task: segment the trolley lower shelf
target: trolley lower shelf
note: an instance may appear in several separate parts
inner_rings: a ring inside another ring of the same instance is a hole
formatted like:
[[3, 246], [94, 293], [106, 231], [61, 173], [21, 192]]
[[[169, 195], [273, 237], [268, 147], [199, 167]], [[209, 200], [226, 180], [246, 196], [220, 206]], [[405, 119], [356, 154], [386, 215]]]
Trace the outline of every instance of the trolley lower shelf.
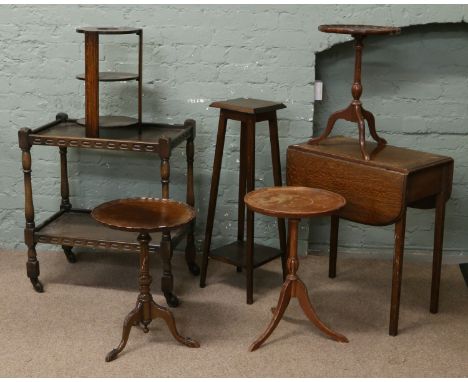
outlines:
[[[113, 230], [95, 221], [90, 214], [91, 210], [79, 209], [72, 209], [68, 211], [60, 211], [53, 215], [37, 227], [34, 232], [34, 241], [37, 243], [52, 244], [73, 247], [83, 247], [109, 249], [118, 251], [135, 252], [139, 252], [139, 246], [136, 233]], [[156, 252], [160, 245], [161, 237], [161, 233], [158, 232], [151, 235], [150, 252]], [[185, 229], [183, 228], [172, 232], [171, 239], [175, 247], [181, 240], [185, 234]]]

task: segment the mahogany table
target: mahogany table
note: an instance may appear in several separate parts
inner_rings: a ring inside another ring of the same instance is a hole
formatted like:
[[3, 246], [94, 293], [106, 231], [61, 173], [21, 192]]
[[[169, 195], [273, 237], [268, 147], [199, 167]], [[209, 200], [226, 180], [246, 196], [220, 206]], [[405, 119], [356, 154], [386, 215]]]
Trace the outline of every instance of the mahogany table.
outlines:
[[[299, 267], [299, 259], [297, 255], [298, 225], [301, 218], [305, 218], [335, 213], [347, 203], [342, 196], [332, 192], [304, 187], [271, 187], [250, 192], [245, 197], [245, 202], [250, 210], [269, 216], [288, 219], [288, 249], [287, 268], [288, 272], [282, 287], [277, 307], [273, 310], [273, 317], [265, 332], [250, 346], [250, 351], [254, 351], [260, 347], [274, 331], [282, 317], [292, 297], [296, 297], [306, 316], [318, 329], [334, 340], [340, 342], [348, 342], [346, 337], [328, 328], [318, 317], [309, 299], [307, 289], [305, 285], [296, 273]], [[253, 238], [248, 238], [247, 249], [251, 254], [253, 250]]]
[[452, 158], [444, 156], [387, 145], [382, 146], [375, 143], [367, 143], [371, 160], [367, 161], [362, 158], [357, 140], [344, 137], [332, 137], [325, 140], [319, 145], [301, 144], [289, 146], [287, 153], [287, 184], [293, 186], [304, 186], [321, 188], [340, 193], [347, 199], [347, 205], [331, 217], [330, 256], [329, 276], [333, 278], [336, 274], [336, 265], [339, 218], [369, 225], [382, 226], [395, 223], [395, 235], [389, 334], [395, 336], [398, 331], [398, 323], [407, 207], [424, 209], [435, 208], [435, 218], [432, 281], [430, 311], [436, 314], [438, 307], [445, 210], [445, 205], [451, 194], [453, 169], [454, 162]]
[[168, 199], [135, 198], [114, 200], [100, 205], [92, 210], [91, 215], [96, 221], [110, 228], [130, 232], [139, 232], [138, 239], [140, 250], [140, 270], [139, 281], [140, 291], [135, 308], [125, 318], [121, 342], [118, 347], [109, 352], [106, 357], [107, 362], [113, 361], [126, 345], [132, 326], [140, 323], [143, 327], [143, 332], [148, 333], [148, 326], [153, 319], [160, 318], [165, 321], [175, 339], [188, 347], [196, 348], [200, 346], [198, 342], [187, 337], [183, 337], [178, 333], [173, 315], [170, 310], [155, 303], [150, 292], [150, 287], [152, 280], [149, 270], [149, 243], [151, 239], [149, 232], [162, 232], [161, 246], [168, 249], [161, 251], [161, 256], [169, 258], [172, 254], [171, 236], [170, 232], [190, 223], [195, 217], [195, 210], [187, 204]]
[[362, 93], [361, 74], [361, 67], [363, 44], [363, 39], [369, 35], [392, 35], [400, 33], [400, 28], [396, 27], [382, 26], [358, 25], [322, 25], [318, 27], [320, 31], [328, 33], [349, 34], [355, 39], [355, 57], [354, 80], [352, 87], [352, 92], [353, 100], [347, 108], [338, 111], [334, 113], [329, 117], [325, 131], [318, 137], [309, 140], [309, 144], [316, 144], [327, 138], [331, 132], [337, 120], [341, 119], [358, 124], [360, 150], [362, 155], [365, 160], [369, 160], [370, 157], [365, 148], [365, 121], [367, 121], [368, 127], [372, 138], [378, 143], [383, 145], [387, 142], [377, 134], [375, 126], [375, 119], [372, 113], [363, 108], [360, 99]]

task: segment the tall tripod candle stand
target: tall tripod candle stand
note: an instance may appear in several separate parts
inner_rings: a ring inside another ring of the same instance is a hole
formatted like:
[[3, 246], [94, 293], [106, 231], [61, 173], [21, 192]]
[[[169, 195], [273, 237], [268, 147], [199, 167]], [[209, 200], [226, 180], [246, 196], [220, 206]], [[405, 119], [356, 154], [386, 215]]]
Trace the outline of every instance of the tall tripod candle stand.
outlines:
[[355, 44], [355, 57], [354, 80], [351, 92], [352, 92], [353, 100], [347, 108], [338, 111], [334, 113], [329, 117], [325, 131], [319, 137], [313, 138], [308, 141], [309, 144], [316, 144], [327, 138], [331, 132], [337, 120], [341, 119], [358, 124], [360, 149], [364, 159], [369, 161], [370, 155], [366, 152], [365, 145], [365, 121], [366, 121], [372, 138], [380, 145], [384, 145], [388, 142], [377, 134], [375, 126], [375, 119], [372, 113], [363, 108], [360, 99], [362, 93], [361, 74], [361, 68], [363, 44], [363, 39], [369, 35], [392, 35], [400, 33], [400, 28], [396, 27], [371, 26], [361, 25], [320, 25], [319, 30], [327, 33], [350, 34], [354, 38]]

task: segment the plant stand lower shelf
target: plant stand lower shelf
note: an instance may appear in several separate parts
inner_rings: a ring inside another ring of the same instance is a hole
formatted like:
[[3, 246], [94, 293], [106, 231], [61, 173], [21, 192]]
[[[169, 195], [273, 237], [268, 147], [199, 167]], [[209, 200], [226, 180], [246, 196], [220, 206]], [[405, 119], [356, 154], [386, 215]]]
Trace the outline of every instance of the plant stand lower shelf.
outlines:
[[[209, 257], [235, 266], [239, 268], [246, 268], [245, 260], [246, 244], [245, 242], [236, 241], [229, 244], [222, 246], [210, 251]], [[254, 250], [255, 256], [253, 260], [253, 268], [259, 267], [277, 258], [281, 257], [281, 250], [256, 243], [254, 245]]]
[[[73, 263], [77, 261], [72, 247], [99, 248], [114, 251], [122, 251], [138, 253], [140, 249], [136, 234], [129, 232], [120, 232], [101, 226], [92, 219], [89, 210], [72, 208], [69, 196], [67, 157], [67, 148], [88, 149], [99, 149], [126, 152], [136, 152], [157, 154], [161, 162], [161, 174], [162, 198], [169, 198], [170, 166], [169, 162], [172, 150], [186, 141], [187, 177], [186, 203], [194, 207], [193, 171], [195, 120], [186, 120], [183, 125], [178, 125], [143, 123], [139, 126], [101, 129], [99, 138], [86, 137], [84, 127], [63, 113], [59, 113], [55, 121], [33, 130], [24, 128], [19, 131], [19, 145], [22, 151], [22, 161], [25, 191], [25, 243], [28, 248], [27, 275], [36, 291], [43, 292], [43, 286], [39, 279], [39, 263], [37, 259], [36, 244], [61, 245], [68, 260]], [[31, 170], [32, 165], [31, 148], [35, 146], [54, 146], [59, 148], [60, 155], [61, 195], [60, 210], [38, 225], [35, 224]], [[173, 248], [186, 238], [185, 257], [190, 272], [195, 275], [199, 275], [199, 268], [195, 261], [194, 221], [185, 228], [172, 232], [171, 239]], [[173, 279], [170, 256], [163, 256], [163, 275], [161, 281], [161, 287], [168, 304], [174, 308], [180, 302], [173, 292]], [[150, 253], [159, 253], [161, 239], [156, 233], [150, 246]]]

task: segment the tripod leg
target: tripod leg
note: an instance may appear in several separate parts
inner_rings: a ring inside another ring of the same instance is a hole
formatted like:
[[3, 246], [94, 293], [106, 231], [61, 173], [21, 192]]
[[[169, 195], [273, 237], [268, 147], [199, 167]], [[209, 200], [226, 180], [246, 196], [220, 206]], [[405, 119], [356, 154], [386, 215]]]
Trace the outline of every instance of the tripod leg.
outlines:
[[287, 279], [283, 285], [277, 306], [273, 313], [274, 314], [269, 325], [265, 331], [260, 337], [251, 344], [249, 351], [254, 351], [258, 349], [268, 338], [272, 333], [279, 323], [289, 303], [291, 297], [292, 291], [292, 287], [293, 283], [291, 280]]
[[365, 126], [364, 119], [361, 112], [361, 108], [360, 105], [356, 105], [355, 108], [355, 112], [358, 120], [359, 138], [360, 150], [362, 154], [362, 155], [366, 161], [370, 160], [370, 156], [369, 155], [366, 151], [365, 144]]
[[189, 347], [194, 348], [199, 348], [200, 344], [196, 341], [188, 337], [184, 337], [179, 334], [177, 330], [174, 317], [171, 311], [159, 305], [152, 301], [151, 304], [151, 318], [153, 319], [158, 318], [162, 318], [166, 323], [174, 338], [179, 342]]
[[105, 358], [106, 362], [110, 362], [116, 359], [118, 354], [123, 350], [127, 343], [130, 332], [132, 327], [139, 322], [142, 318], [142, 303], [138, 302], [136, 306], [127, 316], [124, 321], [123, 327], [122, 338], [120, 343], [117, 348], [115, 348], [108, 353]]
[[349, 114], [354, 111], [350, 110], [351, 106], [351, 105], [346, 108], [338, 111], [337, 111], [330, 115], [329, 119], [328, 119], [326, 128], [322, 134], [318, 137], [312, 138], [308, 141], [308, 144], [316, 144], [327, 138], [330, 134], [337, 120], [342, 119], [349, 120]]
[[364, 109], [362, 109], [362, 113], [363, 117], [367, 122], [368, 127], [371, 135], [374, 140], [380, 145], [384, 145], [388, 142], [387, 141], [379, 136], [378, 135], [376, 131], [375, 124], [375, 119], [372, 113]]
[[326, 129], [323, 132], [319, 137], [311, 138], [308, 142], [308, 144], [317, 144], [327, 138], [330, 134], [334, 126], [335, 122], [339, 119], [339, 115], [341, 111], [338, 111], [329, 116], [327, 123]]
[[329, 328], [320, 320], [315, 311], [312, 305], [308, 296], [308, 292], [306, 286], [301, 280], [297, 279], [296, 284], [296, 296], [298, 299], [301, 307], [308, 318], [318, 329], [334, 340], [340, 342], [349, 342], [347, 338], [343, 335], [333, 331]]

